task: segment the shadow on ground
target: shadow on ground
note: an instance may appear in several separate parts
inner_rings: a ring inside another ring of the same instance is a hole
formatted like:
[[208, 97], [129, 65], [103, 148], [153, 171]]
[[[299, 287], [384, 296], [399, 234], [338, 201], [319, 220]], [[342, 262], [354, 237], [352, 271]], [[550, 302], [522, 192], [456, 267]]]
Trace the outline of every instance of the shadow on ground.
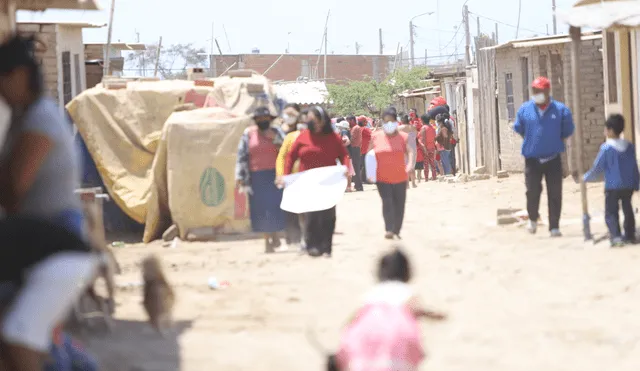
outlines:
[[179, 370], [181, 363], [180, 348], [178, 337], [185, 331], [191, 327], [192, 321], [179, 321], [175, 323], [172, 329], [163, 337], [150, 327], [149, 322], [116, 320], [113, 332], [102, 335], [83, 335], [82, 339], [89, 350], [95, 355], [99, 362], [101, 371], [172, 371]]

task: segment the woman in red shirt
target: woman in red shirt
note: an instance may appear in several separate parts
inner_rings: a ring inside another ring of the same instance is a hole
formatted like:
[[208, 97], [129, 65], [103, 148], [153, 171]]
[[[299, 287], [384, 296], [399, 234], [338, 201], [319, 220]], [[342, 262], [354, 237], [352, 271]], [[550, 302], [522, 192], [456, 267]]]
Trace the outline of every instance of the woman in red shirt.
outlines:
[[[376, 181], [378, 191], [382, 200], [386, 234], [385, 239], [400, 238], [400, 231], [403, 223], [405, 208], [408, 174], [414, 171], [415, 154], [409, 143], [407, 134], [398, 130], [397, 113], [389, 109], [384, 113], [382, 130], [373, 133], [371, 147], [374, 151], [377, 163]], [[405, 163], [405, 155], [408, 161]]]
[[[299, 161], [299, 171], [303, 171], [321, 167], [335, 166], [338, 159], [345, 167], [348, 162], [347, 152], [340, 136], [334, 132], [328, 115], [322, 107], [316, 106], [309, 109], [307, 117], [308, 130], [301, 132], [287, 155], [285, 166], [285, 175], [291, 174], [294, 162]], [[332, 253], [332, 242], [336, 220], [336, 210], [335, 206], [329, 209], [302, 214], [306, 248], [309, 255], [315, 257], [324, 255], [330, 257]]]

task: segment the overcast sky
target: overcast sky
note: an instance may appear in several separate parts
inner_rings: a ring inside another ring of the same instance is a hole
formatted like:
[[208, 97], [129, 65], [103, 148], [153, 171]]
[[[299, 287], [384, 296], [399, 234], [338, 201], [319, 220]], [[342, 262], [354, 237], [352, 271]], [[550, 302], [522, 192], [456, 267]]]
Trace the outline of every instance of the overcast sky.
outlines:
[[[337, 54], [354, 54], [356, 42], [361, 45], [359, 54], [377, 54], [379, 50], [378, 29], [383, 29], [384, 54], [395, 54], [398, 44], [406, 50], [409, 44], [409, 20], [419, 14], [433, 11], [437, 14], [421, 16], [415, 19], [416, 30], [415, 49], [416, 58], [423, 57], [426, 49], [429, 57], [464, 53], [464, 28], [456, 34], [456, 27], [461, 25], [463, 0], [329, 0], [319, 1], [297, 0], [249, 0], [237, 1], [183, 0], [116, 0], [113, 41], [136, 42], [138, 31], [141, 43], [156, 43], [161, 35], [164, 44], [189, 43], [210, 49], [212, 29], [224, 53], [250, 53], [254, 45], [263, 53], [283, 53], [289, 44], [290, 53], [315, 53], [320, 46], [327, 12], [332, 10], [328, 25], [328, 50]], [[472, 36], [477, 33], [476, 14], [480, 15], [481, 32], [491, 34], [495, 28], [495, 21], [499, 21], [499, 41], [504, 42], [515, 38], [518, 19], [518, 0], [468, 0]], [[547, 25], [552, 32], [552, 19], [551, 0], [522, 0], [519, 38], [546, 34]], [[110, 0], [97, 0], [103, 10], [98, 12], [50, 11], [43, 13], [20, 12], [18, 21], [70, 21], [107, 22]], [[106, 42], [107, 28], [99, 29], [88, 29], [84, 31], [85, 42]], [[576, 0], [556, 0], [558, 9], [570, 7]], [[558, 24], [558, 33], [567, 33], [567, 25]]]

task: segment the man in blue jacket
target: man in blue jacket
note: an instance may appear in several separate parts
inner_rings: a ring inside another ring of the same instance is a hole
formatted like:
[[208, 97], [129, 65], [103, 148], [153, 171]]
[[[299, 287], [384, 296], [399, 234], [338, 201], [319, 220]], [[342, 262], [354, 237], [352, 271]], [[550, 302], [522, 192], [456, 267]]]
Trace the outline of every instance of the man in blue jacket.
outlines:
[[514, 130], [523, 137], [522, 154], [525, 158], [525, 176], [527, 204], [529, 219], [528, 231], [536, 234], [539, 217], [539, 208], [543, 177], [545, 178], [548, 196], [549, 222], [549, 230], [552, 237], [561, 237], [559, 223], [562, 205], [562, 191], [563, 173], [561, 155], [565, 150], [565, 140], [573, 134], [575, 128], [570, 110], [564, 104], [552, 99], [550, 95], [551, 83], [546, 77], [539, 77], [532, 82], [532, 100], [524, 103], [519, 109], [514, 126]]

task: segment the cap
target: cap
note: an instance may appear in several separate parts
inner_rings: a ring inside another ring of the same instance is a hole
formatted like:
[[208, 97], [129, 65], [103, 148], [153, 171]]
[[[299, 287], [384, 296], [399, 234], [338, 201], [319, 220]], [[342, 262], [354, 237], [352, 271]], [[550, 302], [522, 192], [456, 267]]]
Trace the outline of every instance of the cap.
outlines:
[[266, 116], [274, 118], [276, 117], [271, 112], [268, 107], [261, 106], [263, 107], [257, 107], [253, 114], [253, 117], [262, 117]]
[[357, 118], [357, 122], [360, 123], [367, 123], [367, 118], [364, 116], [358, 116]]
[[548, 78], [542, 76], [537, 78], [532, 82], [531, 87], [536, 89], [543, 90], [550, 89], [551, 85], [551, 84]]

